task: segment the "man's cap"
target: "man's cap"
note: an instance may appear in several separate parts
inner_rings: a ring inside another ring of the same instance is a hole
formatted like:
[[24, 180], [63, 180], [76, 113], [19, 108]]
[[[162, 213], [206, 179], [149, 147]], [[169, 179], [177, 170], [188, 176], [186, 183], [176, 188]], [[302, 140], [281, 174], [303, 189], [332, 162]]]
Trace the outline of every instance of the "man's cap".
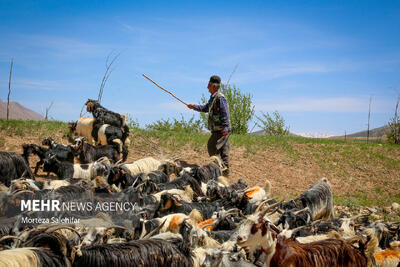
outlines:
[[221, 78], [219, 76], [215, 75], [214, 75], [210, 77], [209, 83], [211, 83], [220, 84], [221, 82]]

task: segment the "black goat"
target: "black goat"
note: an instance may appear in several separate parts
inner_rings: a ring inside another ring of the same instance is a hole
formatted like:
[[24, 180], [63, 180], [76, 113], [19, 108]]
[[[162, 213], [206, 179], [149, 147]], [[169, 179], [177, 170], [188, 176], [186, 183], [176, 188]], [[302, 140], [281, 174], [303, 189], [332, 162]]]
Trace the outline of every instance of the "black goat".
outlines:
[[237, 191], [242, 191], [247, 188], [247, 184], [243, 183], [241, 179], [239, 179], [238, 183], [233, 184], [228, 186], [220, 186], [217, 181], [213, 180], [210, 180], [207, 184], [207, 197], [211, 200], [215, 200], [220, 199], [229, 200], [233, 202], [236, 202], [241, 196], [240, 192]]
[[298, 227], [307, 225], [313, 221], [312, 215], [308, 208], [302, 209], [304, 210], [293, 209], [286, 211], [282, 214], [280, 218], [275, 224], [277, 226], [281, 225], [286, 229], [293, 229]]
[[181, 176], [167, 183], [158, 184], [157, 186], [159, 192], [164, 190], [175, 189], [180, 189], [184, 190], [184, 186], [190, 185], [193, 191], [196, 195], [197, 196], [204, 196], [203, 191], [202, 193], [201, 187], [198, 181], [189, 175], [189, 174], [186, 173]]
[[[85, 142], [84, 137], [77, 137], [73, 146], [73, 150], [79, 159], [80, 163], [88, 163], [93, 162], [103, 157], [107, 157], [110, 161], [110, 162], [114, 163], [120, 160], [120, 155], [117, 148], [112, 145], [98, 146], [94, 146], [89, 144]], [[123, 161], [125, 161], [128, 156], [126, 152], [123, 156]]]
[[55, 154], [57, 159], [61, 161], [64, 161], [73, 163], [74, 161], [74, 157], [73, 150], [72, 146], [68, 145], [64, 145], [56, 143], [51, 137], [47, 137], [42, 141], [42, 145], [45, 145], [49, 147], [49, 149], [46, 153], [46, 157], [48, 157], [50, 153], [51, 154]]
[[198, 167], [192, 167], [189, 173], [192, 176], [200, 183], [201, 182], [206, 183], [210, 180], [218, 180], [218, 177], [222, 175], [221, 169], [217, 164], [213, 163], [211, 163]]
[[220, 202], [195, 202], [189, 203], [184, 201], [178, 200], [173, 194], [167, 193], [161, 194], [160, 207], [158, 213], [160, 217], [168, 214], [175, 213], [182, 213], [188, 215], [192, 212], [193, 209], [197, 209], [202, 215], [204, 220], [211, 218], [214, 212], [219, 211], [222, 207]]
[[24, 144], [22, 145], [23, 149], [23, 156], [25, 159], [28, 165], [29, 165], [29, 157], [32, 153], [33, 154], [39, 157], [39, 161], [37, 162], [34, 170], [34, 174], [36, 175], [40, 166], [42, 166], [44, 162], [44, 160], [48, 154], [48, 152], [50, 149], [39, 146], [35, 144]]
[[82, 248], [81, 255], [76, 255], [73, 266], [97, 267], [110, 266], [120, 267], [137, 266], [180, 266], [184, 267], [189, 266], [193, 266], [192, 254], [189, 248], [179, 240], [174, 243], [160, 239], [149, 239], [147, 240], [141, 240], [131, 241], [127, 243], [115, 244], [94, 245]]
[[44, 160], [44, 166], [43, 170], [47, 172], [51, 172], [55, 173], [58, 177], [62, 179], [69, 178], [79, 178], [92, 179], [99, 175], [103, 177], [108, 177], [109, 173], [109, 169], [108, 169], [106, 164], [96, 162], [87, 164], [75, 164], [68, 162], [62, 162], [58, 160], [55, 154], [51, 154], [49, 157]]
[[[162, 184], [170, 182], [169, 177], [168, 175], [161, 171], [152, 171], [152, 172], [145, 174], [146, 173], [141, 173], [131, 176], [127, 181], [126, 185], [129, 186], [135, 186], [139, 184], [144, 182], [147, 179], [151, 181], [153, 183], [157, 185], [160, 184]], [[134, 183], [135, 181], [135, 184], [130, 184], [130, 182]]]
[[119, 114], [109, 110], [100, 105], [100, 104], [97, 100], [87, 99], [89, 100], [85, 103], [87, 107], [87, 111], [92, 113], [93, 117], [96, 119], [94, 123], [92, 135], [96, 141], [97, 139], [98, 131], [102, 125], [107, 124], [122, 129], [123, 134], [120, 138], [124, 144], [126, 139], [129, 135], [129, 128], [126, 124], [126, 117]]
[[19, 154], [15, 152], [0, 152], [0, 182], [7, 186], [10, 186], [12, 180], [19, 178], [23, 176], [29, 178], [33, 178], [33, 175], [31, 171], [29, 166], [23, 157]]

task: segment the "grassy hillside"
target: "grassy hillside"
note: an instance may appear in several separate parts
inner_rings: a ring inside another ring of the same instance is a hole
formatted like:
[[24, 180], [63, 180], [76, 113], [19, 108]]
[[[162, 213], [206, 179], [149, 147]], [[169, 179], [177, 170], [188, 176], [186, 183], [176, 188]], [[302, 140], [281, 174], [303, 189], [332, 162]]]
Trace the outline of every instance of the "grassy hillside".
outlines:
[[[231, 146], [231, 182], [235, 181], [239, 178], [245, 178], [250, 185], [263, 185], [268, 178], [273, 187], [273, 196], [286, 199], [296, 196], [322, 177], [327, 177], [333, 188], [336, 204], [343, 204], [349, 206], [380, 206], [389, 205], [395, 201], [400, 203], [400, 146], [384, 144], [368, 144], [325, 139], [311, 139], [299, 137], [280, 137], [245, 135], [233, 135], [230, 142]], [[191, 163], [203, 164], [208, 161], [206, 146], [208, 138], [208, 134], [191, 134], [179, 132], [157, 132], [138, 129], [132, 130], [130, 153], [127, 161], [132, 161], [146, 156], [178, 158]], [[22, 143], [38, 143], [46, 136], [52, 136], [60, 142], [67, 143], [67, 123], [53, 121], [45, 122], [32, 121], [0, 120], [0, 150], [12, 150], [20, 152]]]
[[[384, 126], [372, 129], [369, 132], [369, 136], [372, 137], [378, 137], [376, 138], [382, 137], [386, 137], [386, 132], [389, 131], [389, 126], [386, 125]], [[362, 131], [351, 134], [348, 134], [347, 137], [352, 137], [356, 138], [358, 137], [362, 137], [366, 138], [368, 134], [367, 130], [363, 131]]]

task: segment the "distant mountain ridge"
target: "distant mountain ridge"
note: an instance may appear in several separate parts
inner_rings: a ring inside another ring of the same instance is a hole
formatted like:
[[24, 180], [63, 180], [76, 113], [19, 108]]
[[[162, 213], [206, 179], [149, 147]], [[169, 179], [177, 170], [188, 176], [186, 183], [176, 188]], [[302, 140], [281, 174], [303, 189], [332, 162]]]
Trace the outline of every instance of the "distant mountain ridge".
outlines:
[[[289, 133], [290, 136], [299, 136], [311, 138], [326, 138], [345, 137], [343, 136], [334, 136], [330, 134], [318, 133], [299, 133], [293, 134], [295, 133]], [[382, 137], [386, 136], [386, 132], [389, 131], [389, 127], [390, 126], [386, 125], [381, 127], [375, 128], [370, 130], [370, 132], [369, 136], [372, 137]], [[367, 130], [363, 130], [365, 131], [355, 132], [357, 133], [348, 134], [347, 137], [367, 137]], [[249, 134], [260, 136], [264, 136], [266, 135], [265, 131], [261, 130], [255, 132], [253, 132]]]
[[[12, 119], [33, 120], [43, 120], [44, 118], [43, 116], [32, 110], [25, 107], [19, 103], [18, 102], [12, 101], [9, 105], [9, 118]], [[0, 118], [6, 118], [7, 116], [7, 102], [3, 102], [1, 98], [0, 101]]]
[[[372, 137], [381, 137], [386, 136], [386, 132], [389, 131], [389, 126], [387, 125], [384, 126], [372, 129], [369, 132], [369, 136]], [[357, 132], [352, 134], [348, 134], [347, 137], [367, 137], [367, 130], [365, 130], [363, 131]]]

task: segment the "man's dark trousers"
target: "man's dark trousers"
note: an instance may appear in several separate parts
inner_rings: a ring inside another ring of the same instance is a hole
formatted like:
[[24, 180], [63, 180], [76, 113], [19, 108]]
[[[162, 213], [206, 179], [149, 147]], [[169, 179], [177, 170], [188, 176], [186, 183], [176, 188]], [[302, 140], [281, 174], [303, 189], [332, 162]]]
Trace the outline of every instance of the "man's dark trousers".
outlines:
[[225, 167], [228, 168], [222, 173], [226, 176], [229, 176], [229, 153], [230, 149], [229, 142], [229, 133], [227, 136], [223, 136], [221, 131], [216, 131], [212, 132], [211, 137], [209, 138], [207, 146], [209, 155], [211, 156], [216, 155], [220, 156]]

